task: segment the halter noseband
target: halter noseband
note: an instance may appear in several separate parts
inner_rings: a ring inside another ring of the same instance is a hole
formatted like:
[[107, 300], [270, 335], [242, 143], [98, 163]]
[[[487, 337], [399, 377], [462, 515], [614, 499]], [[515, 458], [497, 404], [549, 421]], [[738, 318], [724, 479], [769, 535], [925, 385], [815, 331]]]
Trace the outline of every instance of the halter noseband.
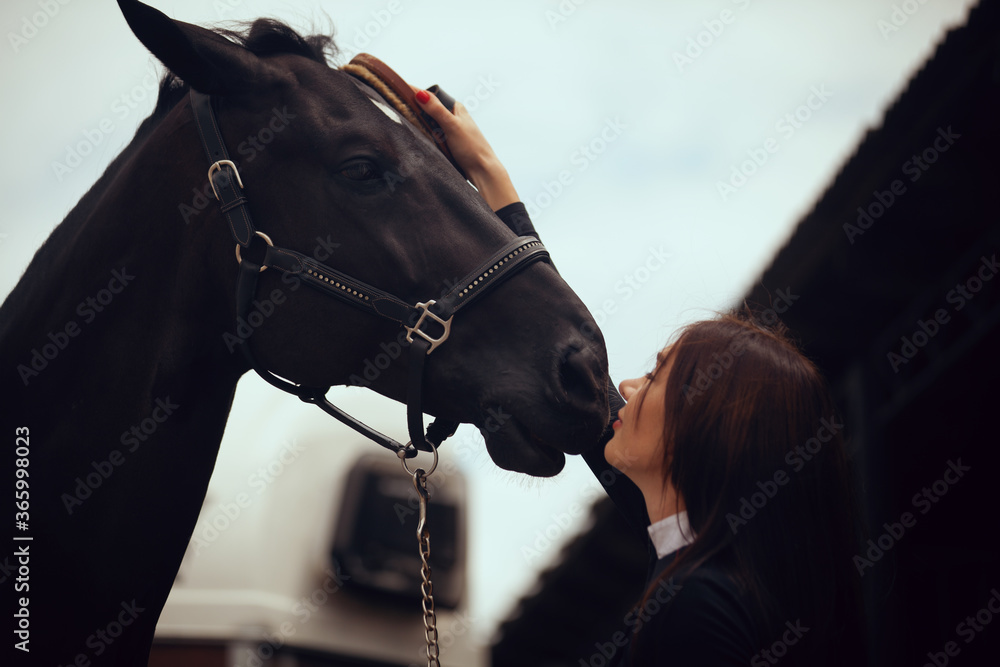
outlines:
[[[192, 90], [190, 96], [197, 128], [210, 164], [208, 177], [234, 239], [239, 270], [236, 292], [237, 316], [245, 321], [251, 312], [259, 273], [270, 267], [295, 276], [310, 286], [367, 312], [396, 322], [406, 329], [410, 352], [410, 373], [407, 392], [407, 425], [410, 443], [404, 445], [355, 419], [331, 403], [326, 397], [329, 388], [307, 387], [281, 378], [259, 364], [252, 353], [248, 339], [242, 341], [241, 349], [252, 368], [268, 383], [320, 408], [356, 431], [405, 458], [416, 456], [417, 450], [430, 451], [455, 432], [458, 422], [436, 419], [423, 434], [422, 392], [423, 370], [426, 357], [448, 339], [454, 314], [534, 261], [548, 258], [548, 252], [536, 237], [522, 236], [508, 243], [441, 297], [412, 305], [390, 294], [351, 277], [296, 251], [275, 246], [269, 237], [255, 228], [248, 209], [242, 181], [236, 166], [230, 159], [213, 110], [210, 96]], [[247, 248], [258, 235], [268, 244], [261, 264], [241, 257], [241, 248]]]

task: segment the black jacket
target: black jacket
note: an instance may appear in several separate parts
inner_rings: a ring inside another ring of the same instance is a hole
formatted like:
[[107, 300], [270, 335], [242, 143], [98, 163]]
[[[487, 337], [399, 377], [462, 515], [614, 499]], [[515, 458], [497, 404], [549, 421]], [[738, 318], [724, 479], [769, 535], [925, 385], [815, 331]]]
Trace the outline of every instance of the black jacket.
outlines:
[[[644, 501], [639, 488], [604, 460], [603, 450], [614, 432], [609, 426], [601, 440], [600, 446], [583, 455], [589, 466], [633, 529], [641, 531], [649, 546], [651, 556], [644, 597], [624, 619], [622, 634], [615, 633], [601, 648], [600, 652], [612, 665], [641, 667], [667, 665], [680, 667], [705, 666], [761, 667], [772, 664], [761, 651], [765, 644], [762, 625], [753, 611], [749, 597], [721, 564], [710, 560], [691, 572], [663, 580], [659, 577], [682, 551], [677, 551], [658, 560], [646, 528], [650, 524]], [[612, 385], [609, 389], [612, 423], [625, 402]], [[777, 649], [791, 649], [803, 632], [786, 632], [786, 645]], [[635, 656], [630, 655], [633, 640]], [[591, 664], [602, 664], [600, 660], [592, 660]]]

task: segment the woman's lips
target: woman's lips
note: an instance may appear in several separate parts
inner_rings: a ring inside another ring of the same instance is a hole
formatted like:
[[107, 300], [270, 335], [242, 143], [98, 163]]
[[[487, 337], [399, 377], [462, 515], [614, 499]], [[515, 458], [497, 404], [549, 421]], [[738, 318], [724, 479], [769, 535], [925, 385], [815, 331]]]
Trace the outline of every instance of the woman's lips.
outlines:
[[623, 426], [623, 421], [628, 405], [625, 405], [618, 411], [617, 418], [612, 424], [612, 429], [616, 430], [622, 426]]

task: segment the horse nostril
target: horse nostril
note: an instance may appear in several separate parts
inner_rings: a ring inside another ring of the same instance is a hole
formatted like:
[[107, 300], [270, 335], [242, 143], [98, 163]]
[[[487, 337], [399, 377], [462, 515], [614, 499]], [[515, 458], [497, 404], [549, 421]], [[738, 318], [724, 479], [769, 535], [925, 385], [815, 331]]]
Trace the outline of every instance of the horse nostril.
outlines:
[[582, 348], [578, 344], [570, 343], [561, 353], [558, 365], [558, 378], [559, 384], [569, 402], [579, 408], [589, 408], [593, 403], [601, 398], [602, 394], [598, 381], [600, 374], [600, 364], [597, 356], [593, 354], [589, 348]]

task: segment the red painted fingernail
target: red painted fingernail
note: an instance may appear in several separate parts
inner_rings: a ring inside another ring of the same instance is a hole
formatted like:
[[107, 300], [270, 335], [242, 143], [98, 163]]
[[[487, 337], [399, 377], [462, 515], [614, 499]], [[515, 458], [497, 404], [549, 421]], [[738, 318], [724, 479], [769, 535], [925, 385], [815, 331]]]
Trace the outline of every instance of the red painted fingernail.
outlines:
[[431, 96], [428, 92], [424, 90], [419, 90], [415, 95], [416, 100], [421, 104], [425, 104], [429, 101]]

